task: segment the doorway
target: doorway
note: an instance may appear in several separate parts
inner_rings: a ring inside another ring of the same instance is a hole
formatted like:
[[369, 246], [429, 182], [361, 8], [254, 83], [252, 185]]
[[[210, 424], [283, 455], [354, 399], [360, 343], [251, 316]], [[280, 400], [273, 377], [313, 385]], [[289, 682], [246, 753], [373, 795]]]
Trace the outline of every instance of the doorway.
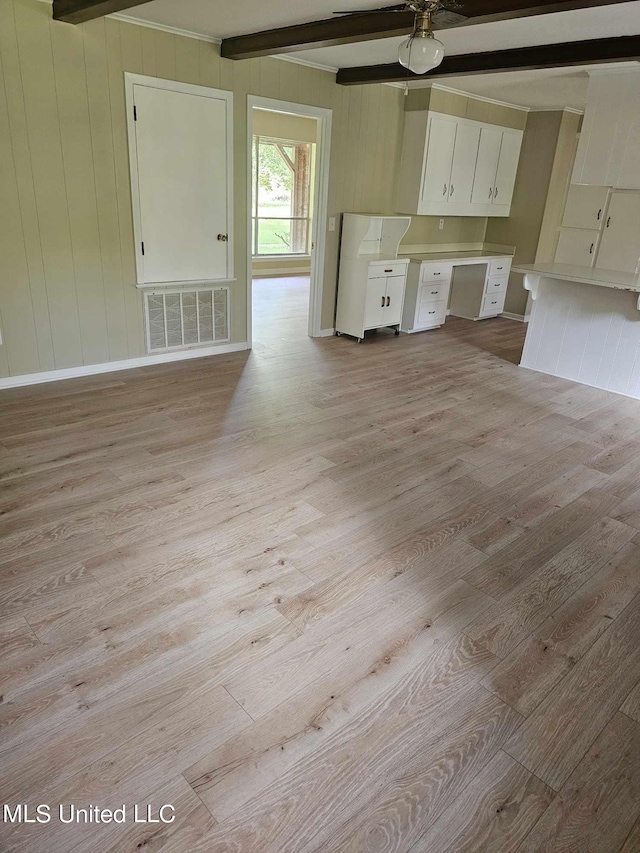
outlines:
[[[273, 324], [282, 303], [283, 316], [291, 316], [292, 304], [297, 306], [298, 322], [310, 337], [321, 336], [321, 316], [327, 213], [331, 110], [249, 95], [248, 102], [248, 195], [247, 320], [249, 342], [253, 339], [253, 324], [260, 322], [263, 307], [269, 303], [269, 323]], [[297, 295], [293, 303], [285, 302], [294, 291]]]

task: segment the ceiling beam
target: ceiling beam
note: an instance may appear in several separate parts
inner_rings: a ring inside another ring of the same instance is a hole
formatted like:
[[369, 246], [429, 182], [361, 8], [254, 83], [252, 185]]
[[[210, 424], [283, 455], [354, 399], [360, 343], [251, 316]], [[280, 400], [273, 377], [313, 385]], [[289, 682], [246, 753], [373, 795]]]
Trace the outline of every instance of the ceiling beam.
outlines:
[[566, 67], [615, 62], [640, 61], [640, 35], [610, 38], [563, 43], [450, 56], [446, 56], [441, 65], [424, 75], [413, 74], [398, 63], [340, 69], [337, 75], [337, 83], [344, 85], [391, 82], [405, 82], [417, 79], [425, 80], [444, 77], [510, 71]]
[[[338, 16], [328, 19], [227, 38], [221, 43], [221, 57], [237, 60], [260, 57], [405, 35], [412, 31], [415, 17], [413, 12], [362, 13], [351, 15]], [[455, 11], [468, 19], [452, 26], [465, 26], [613, 4], [626, 0], [463, 0]], [[433, 26], [436, 30], [449, 28], [453, 25], [447, 22], [447, 17], [436, 13], [433, 20]], [[55, 0], [61, 4], [72, 0]]]
[[53, 0], [53, 16], [54, 20], [75, 24], [81, 23], [144, 4], [147, 0]]

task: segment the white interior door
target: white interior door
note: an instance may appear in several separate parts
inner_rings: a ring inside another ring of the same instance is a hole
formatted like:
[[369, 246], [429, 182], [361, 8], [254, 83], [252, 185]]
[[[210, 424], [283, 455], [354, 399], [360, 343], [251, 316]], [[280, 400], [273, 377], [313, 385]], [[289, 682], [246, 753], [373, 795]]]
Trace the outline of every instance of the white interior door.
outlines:
[[424, 203], [439, 202], [446, 202], [448, 194], [456, 131], [456, 122], [432, 117], [429, 122], [428, 141], [422, 188], [421, 199]]
[[478, 204], [488, 204], [492, 202], [495, 186], [495, 182], [502, 138], [502, 130], [482, 126], [480, 137], [471, 201]]
[[613, 192], [611, 196], [595, 266], [601, 269], [607, 269], [619, 271], [636, 272], [640, 261], [640, 193]]
[[496, 174], [495, 186], [493, 195], [492, 204], [510, 205], [515, 185], [521, 144], [521, 134], [503, 132]]
[[456, 132], [448, 198], [450, 202], [469, 204], [471, 200], [480, 136], [480, 127], [471, 125], [458, 124]]
[[140, 238], [144, 245], [142, 261], [144, 283], [211, 281], [227, 279], [229, 272], [229, 256], [227, 116], [227, 100], [136, 84], [133, 89], [136, 114], [135, 133], [138, 180], [137, 184], [140, 224]]

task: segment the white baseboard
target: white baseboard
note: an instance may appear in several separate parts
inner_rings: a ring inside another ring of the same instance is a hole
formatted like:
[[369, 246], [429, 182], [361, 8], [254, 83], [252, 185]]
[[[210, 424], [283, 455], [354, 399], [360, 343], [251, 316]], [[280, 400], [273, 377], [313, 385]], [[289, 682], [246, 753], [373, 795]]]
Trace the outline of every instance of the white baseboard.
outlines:
[[503, 312], [499, 315], [505, 318], [527, 323], [529, 321], [529, 317], [525, 315], [508, 312]]
[[321, 330], [317, 336], [318, 337], [327, 337], [335, 335], [335, 331], [336, 330], [334, 328], [326, 329]]
[[247, 342], [214, 346], [200, 347], [111, 362], [88, 365], [9, 377], [0, 378], [0, 389], [6, 389], [63, 380], [131, 369], [158, 364], [214, 356], [251, 349]]

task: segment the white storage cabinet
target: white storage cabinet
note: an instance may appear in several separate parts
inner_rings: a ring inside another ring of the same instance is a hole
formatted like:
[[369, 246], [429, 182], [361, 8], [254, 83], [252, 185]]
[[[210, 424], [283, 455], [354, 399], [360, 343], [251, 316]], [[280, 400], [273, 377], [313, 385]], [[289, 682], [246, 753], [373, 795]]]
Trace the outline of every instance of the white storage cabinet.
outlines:
[[406, 113], [397, 204], [398, 212], [423, 215], [470, 216], [509, 216], [519, 160], [523, 131], [429, 111], [410, 111]]
[[406, 281], [409, 258], [397, 258], [399, 245], [410, 224], [410, 217], [376, 216], [345, 214], [343, 218], [336, 324], [336, 335], [349, 334], [361, 342], [367, 330], [394, 326], [398, 335], [402, 316]]

